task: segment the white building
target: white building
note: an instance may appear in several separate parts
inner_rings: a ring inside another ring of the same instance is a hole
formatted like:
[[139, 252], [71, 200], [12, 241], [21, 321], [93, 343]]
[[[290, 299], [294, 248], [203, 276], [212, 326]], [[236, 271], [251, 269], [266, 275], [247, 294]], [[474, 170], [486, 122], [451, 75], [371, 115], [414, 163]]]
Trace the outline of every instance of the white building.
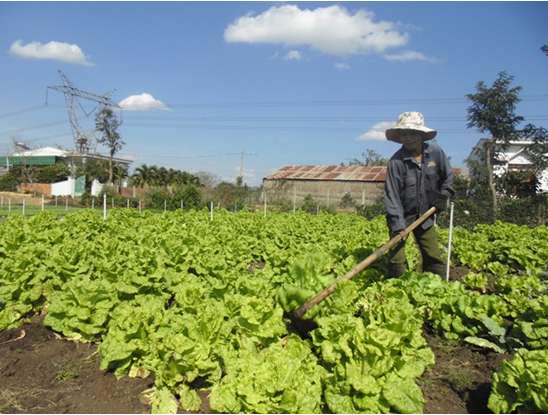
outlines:
[[[532, 164], [525, 150], [529, 146], [533, 144], [533, 141], [524, 141], [510, 141], [508, 146], [504, 149], [502, 147], [500, 143], [496, 144], [495, 149], [495, 162], [493, 165], [493, 174], [499, 177], [509, 171], [521, 171], [529, 169]], [[469, 157], [470, 160], [477, 160], [483, 148], [484, 144], [489, 139], [480, 139], [478, 143], [474, 147]], [[539, 176], [540, 192], [548, 192], [548, 168]], [[544, 155], [548, 158], [548, 153]]]

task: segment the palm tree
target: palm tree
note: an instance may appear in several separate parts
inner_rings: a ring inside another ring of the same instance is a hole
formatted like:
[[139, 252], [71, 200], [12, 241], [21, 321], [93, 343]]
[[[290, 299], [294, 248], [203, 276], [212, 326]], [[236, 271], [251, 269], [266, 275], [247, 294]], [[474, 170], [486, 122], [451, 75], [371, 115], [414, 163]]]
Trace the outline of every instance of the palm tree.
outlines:
[[145, 164], [144, 164], [139, 167], [136, 168], [135, 172], [132, 176], [132, 179], [134, 183], [138, 186], [143, 187], [151, 184], [151, 179], [152, 175], [151, 168]]

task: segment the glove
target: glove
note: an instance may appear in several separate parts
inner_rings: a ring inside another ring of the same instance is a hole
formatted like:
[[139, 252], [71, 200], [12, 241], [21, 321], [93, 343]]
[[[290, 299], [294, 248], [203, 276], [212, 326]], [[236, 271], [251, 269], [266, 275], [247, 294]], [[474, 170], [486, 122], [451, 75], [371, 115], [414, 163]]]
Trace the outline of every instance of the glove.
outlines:
[[391, 238], [392, 238], [399, 234], [402, 238], [402, 240], [404, 240], [406, 239], [408, 235], [404, 235], [405, 230], [400, 230], [391, 232]]
[[437, 212], [441, 212], [447, 208], [449, 200], [449, 195], [445, 193], [437, 193], [432, 205], [436, 208]]

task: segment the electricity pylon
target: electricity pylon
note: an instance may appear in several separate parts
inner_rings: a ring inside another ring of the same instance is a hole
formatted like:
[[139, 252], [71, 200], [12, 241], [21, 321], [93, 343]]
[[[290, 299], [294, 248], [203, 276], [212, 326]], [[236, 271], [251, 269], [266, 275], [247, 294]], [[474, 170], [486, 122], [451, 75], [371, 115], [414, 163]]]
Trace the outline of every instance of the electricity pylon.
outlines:
[[47, 104], [47, 94], [49, 89], [55, 90], [64, 94], [69, 120], [75, 143], [75, 150], [82, 154], [89, 153], [90, 147], [90, 140], [86, 134], [82, 131], [78, 117], [77, 105], [87, 117], [95, 111], [95, 107], [91, 112], [87, 113], [78, 100], [79, 98], [94, 102], [103, 107], [121, 108], [111, 100], [111, 96], [114, 91], [109, 92], [103, 95], [99, 95], [76, 88], [64, 73], [60, 70], [58, 70], [60, 77], [64, 85], [48, 86], [46, 92], [46, 106]]

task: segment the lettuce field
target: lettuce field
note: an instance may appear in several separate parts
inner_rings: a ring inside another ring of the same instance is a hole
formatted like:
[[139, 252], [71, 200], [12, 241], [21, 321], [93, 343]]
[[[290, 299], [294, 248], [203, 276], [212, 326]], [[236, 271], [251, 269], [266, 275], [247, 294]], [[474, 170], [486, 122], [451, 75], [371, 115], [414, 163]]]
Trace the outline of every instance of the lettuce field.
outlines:
[[[493, 378], [487, 408], [496, 413], [548, 411], [548, 227], [529, 228], [503, 223], [476, 226], [472, 231], [457, 228], [453, 236], [453, 263], [470, 270], [464, 278], [448, 283], [436, 275], [411, 271], [396, 279], [384, 278], [384, 259], [341, 286], [332, 296], [305, 315], [313, 323], [306, 333], [294, 330], [286, 314], [346, 272], [389, 238], [383, 217], [370, 222], [352, 214], [274, 214], [264, 217], [260, 214], [219, 212], [211, 221], [206, 211], [154, 214], [114, 208], [106, 221], [98, 213], [84, 210], [60, 218], [44, 212], [28, 219], [16, 215], [0, 224], [0, 332], [20, 326], [33, 315], [42, 314], [44, 326], [70, 340], [97, 344], [101, 368], [119, 377], [153, 378], [154, 388], [148, 392], [151, 412], [198, 411], [205, 392], [212, 412], [233, 413], [350, 413], [423, 412], [425, 403], [419, 380], [437, 359], [425, 338], [426, 333], [486, 352], [509, 355]], [[416, 249], [406, 249], [411, 270], [419, 258]], [[440, 230], [442, 243], [447, 232]]]

